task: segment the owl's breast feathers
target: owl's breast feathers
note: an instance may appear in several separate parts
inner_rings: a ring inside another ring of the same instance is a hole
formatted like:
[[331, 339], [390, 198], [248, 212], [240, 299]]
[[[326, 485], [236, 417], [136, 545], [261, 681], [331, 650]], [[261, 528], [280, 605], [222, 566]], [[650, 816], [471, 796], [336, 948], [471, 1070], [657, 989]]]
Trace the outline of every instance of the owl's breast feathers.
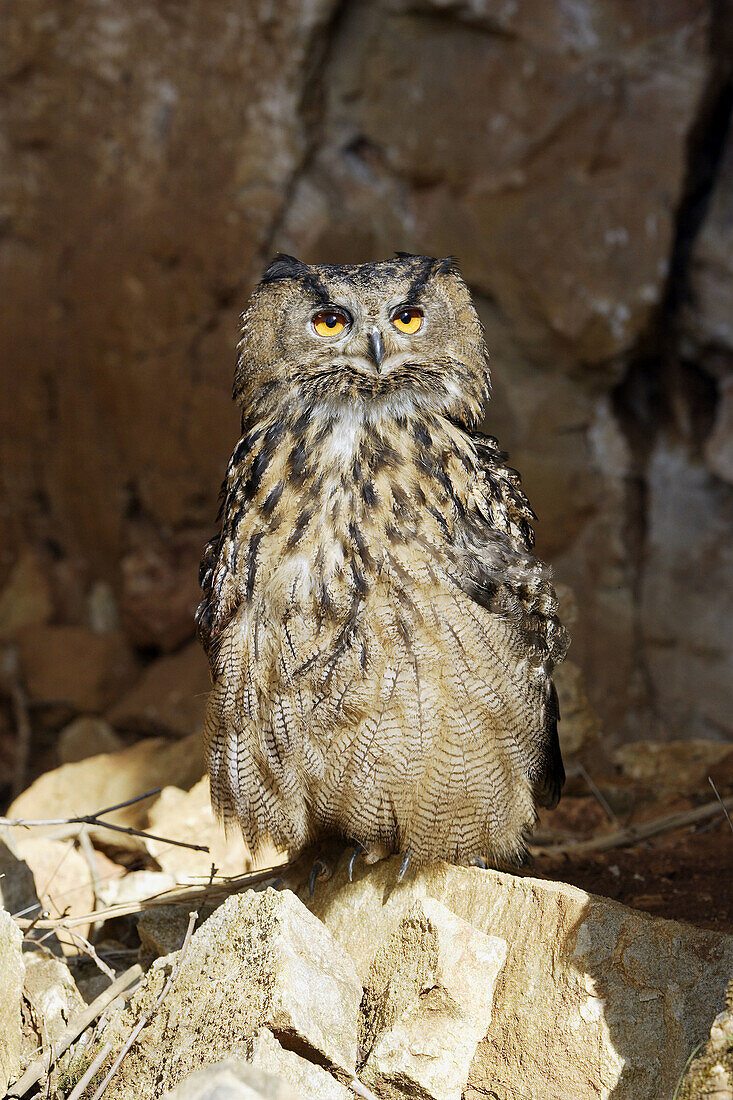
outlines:
[[231, 458], [223, 490], [220, 533], [206, 548], [201, 570], [202, 599], [196, 622], [210, 661], [214, 683], [206, 726], [213, 801], [222, 816], [238, 818], [251, 844], [265, 831], [284, 846], [299, 847], [329, 829], [390, 851], [410, 847], [417, 859], [517, 856], [535, 817], [534, 799], [553, 806], [564, 779], [557, 735], [557, 700], [550, 674], [568, 646], [547, 569], [531, 555], [533, 512], [495, 439], [470, 433], [442, 416], [426, 413], [368, 415], [353, 408], [322, 406], [248, 426]]

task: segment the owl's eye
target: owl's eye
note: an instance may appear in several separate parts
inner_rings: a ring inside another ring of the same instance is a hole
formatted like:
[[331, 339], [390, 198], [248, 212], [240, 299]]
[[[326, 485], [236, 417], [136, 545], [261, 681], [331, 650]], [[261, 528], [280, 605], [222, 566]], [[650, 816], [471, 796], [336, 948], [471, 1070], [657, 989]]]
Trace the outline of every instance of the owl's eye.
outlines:
[[397, 329], [402, 332], [408, 334], [413, 334], [417, 332], [421, 329], [423, 322], [423, 314], [420, 309], [413, 307], [406, 307], [399, 310], [392, 318], [392, 322]]
[[324, 337], [336, 336], [342, 332], [349, 322], [348, 316], [344, 313], [333, 310], [325, 310], [316, 314], [312, 320], [313, 327], [317, 335]]

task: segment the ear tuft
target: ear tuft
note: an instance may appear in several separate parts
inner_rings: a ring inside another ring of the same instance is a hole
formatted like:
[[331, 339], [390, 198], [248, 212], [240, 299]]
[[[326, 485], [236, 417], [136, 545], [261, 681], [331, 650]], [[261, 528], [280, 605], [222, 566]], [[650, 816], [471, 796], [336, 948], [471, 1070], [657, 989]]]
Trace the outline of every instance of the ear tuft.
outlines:
[[260, 284], [266, 284], [300, 276], [310, 271], [307, 265], [293, 256], [281, 253], [277, 253], [264, 272]]
[[453, 256], [448, 256], [437, 261], [436, 270], [435, 268], [437, 274], [452, 274], [461, 275], [457, 258]]

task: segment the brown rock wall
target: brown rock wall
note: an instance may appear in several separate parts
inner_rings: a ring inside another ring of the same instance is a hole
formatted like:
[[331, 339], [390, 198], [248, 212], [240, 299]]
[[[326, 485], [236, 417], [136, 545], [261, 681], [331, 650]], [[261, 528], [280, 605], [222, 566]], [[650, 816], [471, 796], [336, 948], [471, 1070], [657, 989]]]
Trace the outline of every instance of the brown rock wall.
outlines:
[[[101, 578], [111, 583], [127, 637], [147, 651], [174, 651], [189, 638], [196, 545], [214, 519], [218, 486], [238, 424], [229, 397], [238, 314], [263, 260], [278, 247], [314, 261], [376, 258], [399, 248], [457, 255], [478, 297], [494, 368], [494, 397], [486, 425], [510, 451], [539, 516], [538, 547], [577, 596], [573, 657], [586, 671], [589, 694], [611, 736], [722, 736], [730, 731], [730, 695], [722, 673], [733, 646], [722, 607], [731, 569], [726, 543], [731, 458], [731, 345], [725, 312], [733, 284], [733, 157], [729, 148], [719, 162], [732, 71], [720, 27], [727, 5], [704, 0], [635, 5], [623, 0], [497, 4], [484, 0], [299, 0], [172, 4], [165, 0], [112, 7], [86, 0], [3, 4], [0, 55], [0, 259], [3, 401], [0, 405], [0, 585], [27, 546], [42, 551], [54, 579], [54, 623], [87, 623], [89, 591]], [[679, 359], [706, 396], [702, 413], [673, 381]], [[694, 219], [688, 218], [690, 190], [704, 177]], [[637, 378], [649, 396], [644, 416], [638, 411]]]

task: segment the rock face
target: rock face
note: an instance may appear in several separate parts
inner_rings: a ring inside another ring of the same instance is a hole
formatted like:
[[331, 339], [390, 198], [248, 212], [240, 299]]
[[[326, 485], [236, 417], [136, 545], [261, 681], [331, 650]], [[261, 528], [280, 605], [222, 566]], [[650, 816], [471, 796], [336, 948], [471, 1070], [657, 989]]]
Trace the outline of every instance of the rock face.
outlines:
[[[363, 992], [348, 954], [334, 942], [330, 932], [289, 892], [264, 891], [230, 897], [193, 935], [171, 994], [162, 1003], [113, 1080], [109, 1090], [111, 1100], [136, 1095], [157, 1096], [203, 1065], [234, 1057], [250, 1062], [259, 1047], [255, 1037], [264, 1026], [281, 1045], [310, 1053], [322, 1071], [324, 1065], [347, 1079], [353, 1077], [356, 1057], [358, 1008]], [[169, 956], [157, 961], [117, 1027], [120, 1041], [142, 1012], [151, 1011], [175, 958]]]
[[[473, 1100], [492, 1095], [502, 1100], [575, 1100], [589, 1095], [607, 1100], [655, 1100], [672, 1094], [690, 1053], [707, 1034], [733, 969], [733, 938], [645, 915], [564, 884], [442, 864], [397, 884], [398, 858], [357, 871], [353, 884], [347, 879], [345, 858], [329, 882], [319, 881], [312, 901], [305, 882], [301, 890], [312, 912], [289, 890], [233, 895], [195, 931], [173, 985], [157, 1010], [155, 1006], [178, 952], [159, 958], [110, 1035], [119, 1046], [143, 1015], [145, 1026], [109, 1087], [114, 1100], [145, 1094], [153, 1099], [180, 1082], [176, 1100], [222, 1080], [223, 1095], [235, 1097], [236, 1068], [215, 1063], [231, 1058], [284, 1078], [304, 1096], [339, 1097], [357, 1075], [362, 1097]], [[147, 914], [140, 922], [147, 953], [182, 944], [189, 917], [180, 905], [164, 915]], [[187, 1086], [185, 1079], [203, 1063], [212, 1067]]]
[[361, 1078], [381, 1096], [428, 1095], [439, 1100], [460, 1100], [478, 1042], [489, 1032], [495, 983], [506, 961], [507, 945], [503, 939], [486, 935], [428, 896], [413, 904], [373, 959], [366, 981], [360, 1016], [360, 1053], [365, 1065]]
[[[196, 563], [215, 514], [217, 491], [238, 424], [229, 397], [238, 315], [265, 260], [279, 247], [309, 260], [354, 261], [387, 256], [397, 249], [457, 255], [477, 297], [492, 357], [495, 395], [485, 425], [511, 453], [539, 517], [539, 549], [578, 595], [573, 653], [609, 737], [730, 734], [733, 708], [719, 671], [733, 644], [713, 614], [689, 638], [691, 603], [668, 621], [655, 588], [669, 586], [668, 608], [699, 581], [698, 561], [712, 558], [711, 589], [730, 583], [730, 566], [716, 532], [727, 524], [733, 475], [731, 349], [733, 138], [711, 174], [711, 200], [699, 227], [684, 198], [686, 182], [697, 196], [706, 158], [722, 143], [727, 100], [713, 101], [731, 74], [727, 4], [700, 0], [638, 5], [616, 0], [492, 4], [489, 0], [253, 1], [189, 2], [183, 11], [146, 0], [115, 16], [90, 0], [29, 0], [7, 12], [2, 43], [0, 122], [3, 179], [0, 346], [10, 349], [0, 431], [4, 528], [0, 585], [13, 581], [0, 603], [0, 634], [66, 629], [85, 600], [96, 623], [117, 621], [99, 613], [99, 583], [107, 585], [127, 639], [147, 653], [174, 653], [192, 637]], [[84, 678], [91, 661], [53, 650], [65, 682], [26, 667], [34, 702], [78, 686], [69, 703], [93, 709], [114, 699]], [[654, 542], [660, 513], [668, 509], [676, 543], [689, 539], [682, 562], [664, 555]], [[49, 572], [79, 577], [79, 601], [65, 601], [48, 587]], [[689, 490], [709, 515], [704, 529], [690, 538], [685, 517]], [[659, 448], [688, 464], [680, 482], [660, 470]], [[711, 686], [698, 676], [696, 655], [715, 649]], [[692, 388], [676, 388], [678, 360]], [[684, 709], [676, 691], [687, 668]]]
[[673, 922], [654, 919], [566, 885], [443, 864], [422, 873], [411, 882], [396, 886], [399, 859], [373, 866], [349, 886], [343, 867], [327, 884], [317, 886], [313, 908], [352, 957], [363, 980], [368, 986], [377, 944], [387, 943], [418, 899], [434, 899], [476, 931], [506, 943], [506, 960], [498, 975], [485, 1036], [474, 1056], [467, 1081], [459, 1082], [471, 1100], [491, 1089], [502, 1100], [533, 1098], [571, 1100], [590, 1095], [621, 1100], [654, 1100], [672, 1093], [690, 1052], [709, 1029], [710, 1007], [720, 1001], [733, 968], [733, 939]]
[[21, 1049], [21, 998], [25, 970], [22, 954], [22, 932], [5, 910], [0, 908], [0, 984], [0, 1091], [5, 1094], [9, 1082], [19, 1077]]

